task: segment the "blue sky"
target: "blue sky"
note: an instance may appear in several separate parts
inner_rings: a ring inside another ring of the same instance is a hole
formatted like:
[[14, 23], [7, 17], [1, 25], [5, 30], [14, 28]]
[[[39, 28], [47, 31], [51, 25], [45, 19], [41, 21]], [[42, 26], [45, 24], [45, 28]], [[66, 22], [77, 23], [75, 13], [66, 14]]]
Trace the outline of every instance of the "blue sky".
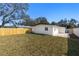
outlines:
[[53, 21], [57, 21], [56, 22], [60, 20], [65, 18], [69, 19], [73, 18], [77, 20], [79, 20], [79, 4], [77, 3], [30, 3], [29, 6], [28, 15], [29, 13], [30, 17], [34, 19], [38, 17], [43, 16], [47, 18], [49, 22]]

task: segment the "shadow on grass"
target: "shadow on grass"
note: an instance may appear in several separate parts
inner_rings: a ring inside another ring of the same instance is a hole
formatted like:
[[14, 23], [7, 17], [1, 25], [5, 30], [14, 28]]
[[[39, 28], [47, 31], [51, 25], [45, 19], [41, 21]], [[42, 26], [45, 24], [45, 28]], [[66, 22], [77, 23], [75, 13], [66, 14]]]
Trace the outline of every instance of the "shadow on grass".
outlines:
[[41, 35], [45, 36], [48, 35], [46, 36], [51, 36], [46, 34], [41, 34], [30, 32], [32, 33], [28, 33], [31, 34], [39, 35], [43, 36]]
[[68, 40], [68, 51], [67, 55], [70, 56], [79, 56], [79, 38], [77, 37], [73, 34], [71, 34], [69, 39]]

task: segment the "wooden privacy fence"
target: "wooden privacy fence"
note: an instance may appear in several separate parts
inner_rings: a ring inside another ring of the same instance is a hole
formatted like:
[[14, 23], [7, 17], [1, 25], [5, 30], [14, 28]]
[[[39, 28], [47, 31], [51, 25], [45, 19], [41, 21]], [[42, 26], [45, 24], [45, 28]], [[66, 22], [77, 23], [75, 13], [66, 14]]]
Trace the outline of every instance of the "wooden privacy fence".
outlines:
[[28, 33], [26, 32], [31, 32], [31, 29], [29, 28], [0, 28], [0, 36], [5, 36], [10, 35], [23, 34]]

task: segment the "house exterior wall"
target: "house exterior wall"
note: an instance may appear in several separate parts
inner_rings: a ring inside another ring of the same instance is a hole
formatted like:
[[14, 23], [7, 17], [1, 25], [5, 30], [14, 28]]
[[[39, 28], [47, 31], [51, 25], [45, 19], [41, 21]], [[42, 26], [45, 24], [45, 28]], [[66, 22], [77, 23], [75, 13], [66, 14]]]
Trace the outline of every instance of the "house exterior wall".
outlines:
[[58, 30], [59, 34], [61, 34], [65, 33], [66, 29], [65, 27], [58, 27], [59, 32]]
[[[53, 32], [53, 36], [66, 37], [67, 38], [69, 37], [69, 34], [68, 33], [65, 33], [66, 29], [65, 27], [55, 27], [53, 29], [56, 29], [56, 34], [55, 31]], [[57, 29], [56, 28], [57, 28]]]
[[74, 34], [79, 37], [79, 28], [74, 28], [73, 31]]
[[57, 26], [53, 26], [53, 31], [52, 29], [53, 33], [52, 34], [53, 36], [57, 36], [58, 34], [58, 27]]
[[[58, 36], [60, 34], [65, 34], [65, 28], [64, 27], [60, 27], [51, 25], [36, 25], [38, 26], [34, 26], [32, 29], [32, 32], [36, 33], [45, 34], [56, 36]], [[45, 27], [48, 27], [48, 31], [45, 31]]]
[[[52, 26], [46, 25], [38, 25], [33, 27], [32, 28], [32, 32], [41, 34], [45, 34], [52, 35], [53, 31], [51, 30], [53, 30]], [[45, 30], [45, 27], [49, 28], [48, 29], [48, 31]]]
[[[33, 27], [32, 28], [32, 32], [40, 34], [46, 34], [54, 36], [65, 37], [69, 37], [68, 33], [65, 33], [66, 28], [57, 26], [49, 25], [38, 25]], [[45, 31], [45, 27], [49, 28], [48, 29], [48, 31]]]

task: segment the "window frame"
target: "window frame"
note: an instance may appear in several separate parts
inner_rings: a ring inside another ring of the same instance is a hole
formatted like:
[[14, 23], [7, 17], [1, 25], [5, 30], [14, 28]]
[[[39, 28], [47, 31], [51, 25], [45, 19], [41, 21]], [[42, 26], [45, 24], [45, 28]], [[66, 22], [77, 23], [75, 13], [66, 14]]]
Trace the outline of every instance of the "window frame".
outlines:
[[44, 27], [46, 28], [43, 30], [48, 31], [48, 27]]

